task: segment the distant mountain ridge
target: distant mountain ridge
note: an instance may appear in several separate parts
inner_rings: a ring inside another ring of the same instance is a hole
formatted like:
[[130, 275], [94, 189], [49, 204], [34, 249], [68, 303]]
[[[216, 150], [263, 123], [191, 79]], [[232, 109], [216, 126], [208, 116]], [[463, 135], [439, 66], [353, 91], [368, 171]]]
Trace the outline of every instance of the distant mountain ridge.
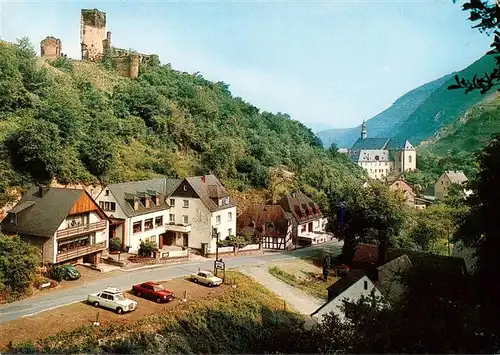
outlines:
[[[421, 142], [434, 136], [447, 125], [451, 124], [466, 111], [481, 101], [484, 97], [478, 92], [472, 92], [465, 94], [463, 90], [448, 90], [448, 86], [454, 83], [454, 75], [461, 77], [471, 78], [474, 74], [487, 72], [495, 66], [494, 59], [490, 56], [484, 56], [460, 72], [450, 74], [421, 86], [405, 94], [395, 101], [392, 106], [367, 121], [368, 137], [386, 137], [400, 140], [407, 139], [415, 146]], [[316, 134], [328, 148], [333, 142], [340, 148], [350, 148], [359, 136], [361, 128], [361, 124], [357, 127], [345, 129], [334, 129], [321, 131]]]

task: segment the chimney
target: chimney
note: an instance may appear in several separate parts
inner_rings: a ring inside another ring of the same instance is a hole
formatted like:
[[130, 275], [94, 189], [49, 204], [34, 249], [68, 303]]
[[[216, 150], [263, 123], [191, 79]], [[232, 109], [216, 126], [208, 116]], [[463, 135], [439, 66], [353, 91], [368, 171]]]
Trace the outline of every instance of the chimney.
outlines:
[[44, 197], [47, 192], [48, 192], [49, 188], [48, 186], [39, 186], [39, 197], [42, 198]]
[[203, 183], [206, 183], [206, 177], [204, 174], [201, 178]]
[[381, 241], [378, 246], [378, 262], [377, 260], [378, 266], [384, 265], [386, 262], [387, 264], [388, 254], [388, 245], [387, 241]]

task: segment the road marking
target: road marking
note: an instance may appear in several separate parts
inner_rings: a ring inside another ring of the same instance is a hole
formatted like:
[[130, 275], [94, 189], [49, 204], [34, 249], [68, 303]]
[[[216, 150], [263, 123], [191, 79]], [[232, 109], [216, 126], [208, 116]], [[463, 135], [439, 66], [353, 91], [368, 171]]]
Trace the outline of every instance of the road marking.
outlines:
[[61, 307], [70, 305], [76, 303], [86, 300], [86, 298], [84, 298], [79, 300], [71, 302], [65, 304], [59, 305], [45, 309], [29, 314], [25, 315], [23, 315], [19, 318], [29, 317], [43, 312], [59, 308]]

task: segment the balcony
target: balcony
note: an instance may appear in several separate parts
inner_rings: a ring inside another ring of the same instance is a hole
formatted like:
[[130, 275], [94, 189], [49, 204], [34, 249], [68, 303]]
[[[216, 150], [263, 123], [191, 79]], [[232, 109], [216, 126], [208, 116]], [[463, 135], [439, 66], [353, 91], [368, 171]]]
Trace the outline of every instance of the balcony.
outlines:
[[189, 224], [174, 224], [176, 223], [169, 224], [168, 222], [165, 226], [166, 231], [180, 232], [183, 233], [190, 233], [191, 231], [191, 225]]
[[80, 257], [89, 254], [99, 251], [104, 250], [106, 247], [106, 242], [101, 242], [93, 245], [84, 246], [70, 250], [66, 252], [58, 253], [56, 257], [56, 263], [62, 262], [68, 260]]
[[97, 222], [68, 228], [63, 230], [58, 230], [57, 233], [57, 238], [61, 238], [75, 236], [79, 235], [93, 232], [107, 228], [106, 227], [106, 220], [105, 220]]

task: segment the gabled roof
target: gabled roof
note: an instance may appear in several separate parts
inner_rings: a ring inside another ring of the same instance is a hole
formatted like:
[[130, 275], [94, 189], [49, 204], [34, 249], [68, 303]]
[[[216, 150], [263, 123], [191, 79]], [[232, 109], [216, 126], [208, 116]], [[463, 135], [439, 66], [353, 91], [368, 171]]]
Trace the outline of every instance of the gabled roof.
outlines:
[[404, 254], [378, 267], [377, 270], [381, 272], [388, 272], [388, 271], [396, 273], [399, 272], [409, 269], [412, 265], [411, 261], [407, 255], [405, 254]]
[[371, 264], [375, 265], [378, 260], [378, 246], [373, 244], [359, 243], [356, 247], [355, 253], [352, 260], [354, 263]]
[[[229, 194], [225, 188], [217, 178], [213, 175], [205, 175], [201, 176], [189, 177], [185, 179], [190, 185], [208, 209], [212, 212], [225, 209], [236, 206], [235, 202], [231, 197], [230, 199]], [[229, 202], [227, 205], [220, 206], [214, 201], [224, 197], [229, 197]]]
[[445, 171], [446, 172], [444, 174], [448, 177], [451, 182], [451, 183], [460, 184], [467, 182], [468, 180], [463, 171]]
[[[111, 184], [106, 187], [114, 196], [118, 204], [126, 215], [130, 217], [167, 209], [170, 207], [165, 203], [165, 199], [178, 187], [182, 180], [176, 179], [161, 178], [159, 179], [145, 180]], [[138, 210], [134, 210], [132, 205], [127, 200], [143, 194], [152, 194], [154, 190], [159, 195], [161, 200], [161, 205], [150, 208], [146, 208], [142, 205]]]
[[319, 208], [319, 206], [310, 198], [301, 192], [299, 191], [285, 196], [280, 199], [278, 203], [285, 211], [291, 213], [296, 220], [301, 223], [318, 219], [323, 217], [323, 215]]
[[386, 149], [386, 145], [388, 144], [389, 140], [389, 138], [367, 138], [363, 139], [359, 137], [352, 147], [351, 150], [381, 150]]
[[289, 219], [291, 217], [287, 217], [286, 213], [280, 205], [250, 205], [237, 219], [237, 227], [238, 233], [245, 231], [252, 232], [256, 231], [260, 236], [277, 237], [285, 237], [288, 231]]
[[[26, 192], [18, 203], [7, 213], [13, 213], [17, 214], [17, 224], [11, 224], [8, 216], [1, 222], [2, 230], [7, 232], [44, 237], [52, 237], [61, 224], [65, 219], [82, 194], [88, 194], [84, 189], [77, 189], [54, 187], [43, 187], [44, 193], [41, 197], [39, 187], [33, 186]], [[98, 206], [96, 205], [96, 210], [100, 210]]]

